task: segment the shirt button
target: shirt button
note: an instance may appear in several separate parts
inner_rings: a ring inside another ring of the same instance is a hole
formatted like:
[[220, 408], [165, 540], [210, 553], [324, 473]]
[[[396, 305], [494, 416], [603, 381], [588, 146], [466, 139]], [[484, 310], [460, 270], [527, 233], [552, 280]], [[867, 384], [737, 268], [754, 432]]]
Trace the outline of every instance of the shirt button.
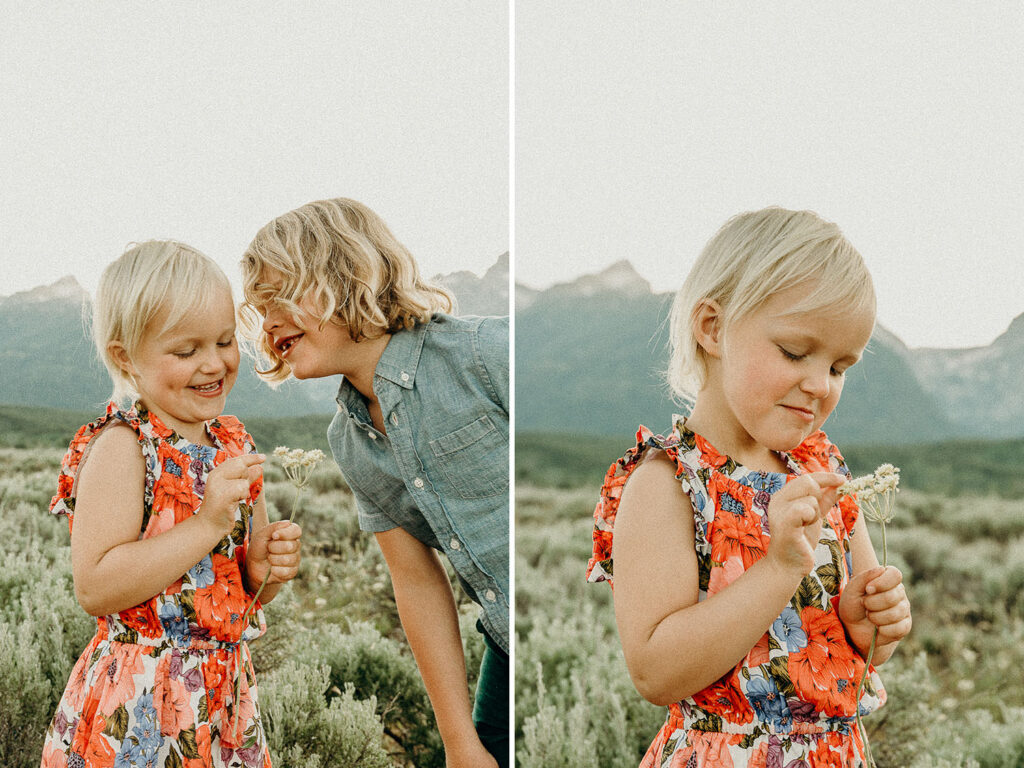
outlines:
[[496, 600], [496, 593], [492, 590], [487, 590], [485, 594], [486, 601], [493, 602]]
[[397, 425], [398, 424], [398, 420], [397, 413], [393, 412], [390, 417], [390, 420], [393, 425]]
[[423, 488], [424, 486], [424, 481], [420, 478], [418, 477], [414, 479], [413, 483], [416, 488]]
[[372, 432], [367, 432], [368, 436], [371, 440], [375, 440], [377, 439], [377, 435], [376, 434]]
[[401, 381], [406, 382], [410, 379], [409, 374], [402, 372], [400, 376]]
[[461, 542], [457, 538], [453, 537], [450, 542], [450, 547], [455, 550], [461, 550]]

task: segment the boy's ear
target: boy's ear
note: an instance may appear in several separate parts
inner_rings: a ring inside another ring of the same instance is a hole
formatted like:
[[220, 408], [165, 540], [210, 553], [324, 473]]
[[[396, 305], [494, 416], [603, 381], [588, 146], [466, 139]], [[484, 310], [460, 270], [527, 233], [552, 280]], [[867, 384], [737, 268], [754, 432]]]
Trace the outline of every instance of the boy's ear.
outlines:
[[721, 335], [723, 322], [722, 309], [716, 301], [708, 299], [702, 299], [695, 309], [692, 316], [693, 332], [697, 344], [711, 357], [718, 358], [721, 354]]
[[118, 367], [126, 374], [130, 376], [135, 374], [135, 370], [124, 346], [120, 341], [115, 340], [108, 343], [107, 348], [108, 353]]

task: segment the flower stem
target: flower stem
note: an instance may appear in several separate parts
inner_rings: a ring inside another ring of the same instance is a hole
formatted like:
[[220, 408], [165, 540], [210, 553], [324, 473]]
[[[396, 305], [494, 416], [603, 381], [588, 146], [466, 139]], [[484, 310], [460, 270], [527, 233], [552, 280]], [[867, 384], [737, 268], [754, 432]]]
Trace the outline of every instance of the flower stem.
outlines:
[[[860, 699], [876, 645], [879, 628], [875, 627], [865, 661], [864, 670], [857, 689], [856, 698], [856, 723], [862, 739], [867, 765], [871, 768], [876, 767], [872, 756], [867, 734], [860, 715]], [[887, 567], [887, 555], [886, 526], [884, 521], [881, 525], [882, 535], [883, 557], [882, 566]]]

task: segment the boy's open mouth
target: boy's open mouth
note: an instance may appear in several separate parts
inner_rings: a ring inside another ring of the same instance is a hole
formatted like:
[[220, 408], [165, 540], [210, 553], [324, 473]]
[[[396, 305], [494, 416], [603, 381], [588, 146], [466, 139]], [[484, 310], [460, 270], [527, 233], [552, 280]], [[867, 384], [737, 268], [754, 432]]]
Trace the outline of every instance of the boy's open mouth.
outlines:
[[294, 345], [301, 338], [303, 334], [298, 334], [291, 336], [285, 337], [279, 340], [275, 343], [275, 347], [282, 357], [286, 357], [288, 352]]

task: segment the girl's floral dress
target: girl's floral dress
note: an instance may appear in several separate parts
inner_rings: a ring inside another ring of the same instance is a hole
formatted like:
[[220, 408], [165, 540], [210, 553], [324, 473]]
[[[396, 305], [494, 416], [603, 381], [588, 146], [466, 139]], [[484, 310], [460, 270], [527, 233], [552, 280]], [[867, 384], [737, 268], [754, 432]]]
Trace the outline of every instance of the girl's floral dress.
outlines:
[[[854, 724], [856, 691], [865, 663], [849, 642], [837, 613], [838, 599], [851, 574], [850, 538], [859, 512], [853, 499], [846, 497], [828, 512], [815, 553], [816, 566], [802, 581], [794, 597], [753, 648], [732, 670], [706, 689], [670, 706], [667, 720], [644, 757], [640, 768], [823, 767], [864, 765], [861, 743]], [[765, 554], [770, 540], [767, 510], [771, 495], [797, 475], [821, 470], [850, 475], [837, 449], [820, 430], [783, 457], [790, 474], [750, 471], [723, 455], [676, 417], [674, 431], [666, 438], [639, 427], [636, 446], [609, 468], [595, 512], [593, 555], [587, 569], [588, 581], [613, 581], [612, 545], [616, 513], [623, 486], [647, 450], [663, 450], [677, 464], [677, 476], [693, 507], [700, 601], [714, 596]], [[883, 704], [886, 696], [877, 675], [872, 669], [859, 704], [862, 716]], [[681, 648], [680, 653], [700, 652]]]
[[[97, 632], [77, 662], [45, 738], [42, 768], [134, 768], [266, 767], [270, 764], [247, 643], [265, 631], [262, 609], [252, 611], [243, 632], [241, 616], [249, 602], [241, 572], [251, 529], [252, 505], [263, 487], [261, 480], [251, 486], [248, 503], [239, 505], [234, 529], [217, 547], [163, 592], [132, 608], [97, 619]], [[51, 512], [68, 516], [69, 527], [74, 526], [74, 479], [89, 443], [107, 423], [124, 422], [136, 432], [145, 462], [144, 506], [139, 539], [157, 536], [195, 513], [203, 498], [206, 479], [212, 469], [229, 457], [255, 452], [254, 442], [237, 419], [225, 415], [206, 424], [215, 447], [198, 446], [180, 437], [139, 404], [122, 411], [111, 402], [104, 417], [79, 429], [65, 456]], [[240, 675], [239, 703], [233, 702], [236, 676]]]

